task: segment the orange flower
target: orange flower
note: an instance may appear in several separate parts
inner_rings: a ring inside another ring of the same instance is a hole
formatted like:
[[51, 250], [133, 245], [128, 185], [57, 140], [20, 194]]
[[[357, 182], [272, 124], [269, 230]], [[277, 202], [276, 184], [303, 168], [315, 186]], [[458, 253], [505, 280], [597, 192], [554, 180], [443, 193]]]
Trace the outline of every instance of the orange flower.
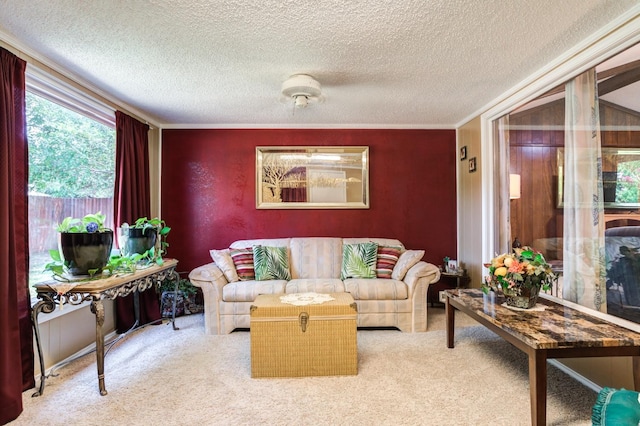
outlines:
[[513, 273], [520, 273], [524, 271], [525, 267], [526, 266], [522, 263], [521, 263], [514, 259], [514, 260], [511, 264], [508, 270], [508, 272]]

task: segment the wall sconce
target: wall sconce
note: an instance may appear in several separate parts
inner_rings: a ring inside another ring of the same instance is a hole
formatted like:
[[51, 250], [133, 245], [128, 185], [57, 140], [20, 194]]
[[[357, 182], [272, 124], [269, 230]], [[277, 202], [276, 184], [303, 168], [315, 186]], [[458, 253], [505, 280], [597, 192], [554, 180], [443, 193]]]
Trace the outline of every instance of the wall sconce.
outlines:
[[510, 174], [509, 177], [509, 189], [510, 199], [519, 199], [521, 195], [521, 176], [518, 174]]

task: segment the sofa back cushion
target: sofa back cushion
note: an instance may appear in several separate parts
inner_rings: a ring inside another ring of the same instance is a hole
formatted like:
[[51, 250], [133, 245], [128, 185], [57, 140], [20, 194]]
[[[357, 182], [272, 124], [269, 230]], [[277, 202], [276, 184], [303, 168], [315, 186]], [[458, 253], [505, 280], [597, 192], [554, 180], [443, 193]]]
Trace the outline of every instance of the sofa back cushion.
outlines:
[[304, 278], [340, 278], [342, 258], [342, 238], [324, 237], [308, 237], [306, 238], [291, 238], [290, 245], [290, 264], [291, 274], [293, 279]]
[[255, 245], [267, 246], [282, 247], [288, 247], [290, 243], [290, 238], [279, 238], [277, 239], [262, 239], [240, 240], [236, 241], [231, 244], [229, 248], [251, 248]]
[[344, 244], [358, 244], [370, 242], [374, 242], [380, 246], [391, 246], [400, 247], [402, 252], [406, 248], [400, 241], [396, 239], [382, 238], [344, 238], [343, 241]]

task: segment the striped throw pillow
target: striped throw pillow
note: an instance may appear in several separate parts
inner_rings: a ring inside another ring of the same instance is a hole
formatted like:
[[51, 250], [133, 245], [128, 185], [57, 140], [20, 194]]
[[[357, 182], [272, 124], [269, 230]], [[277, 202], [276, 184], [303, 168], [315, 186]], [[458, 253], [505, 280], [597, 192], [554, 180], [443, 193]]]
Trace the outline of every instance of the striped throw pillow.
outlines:
[[401, 247], [391, 246], [378, 246], [377, 254], [376, 273], [377, 278], [391, 279], [392, 272], [397, 262], [401, 252]]
[[235, 266], [236, 270], [238, 276], [241, 281], [247, 281], [255, 279], [255, 275], [253, 253], [253, 248], [243, 248], [241, 249], [230, 249], [230, 255], [232, 259]]

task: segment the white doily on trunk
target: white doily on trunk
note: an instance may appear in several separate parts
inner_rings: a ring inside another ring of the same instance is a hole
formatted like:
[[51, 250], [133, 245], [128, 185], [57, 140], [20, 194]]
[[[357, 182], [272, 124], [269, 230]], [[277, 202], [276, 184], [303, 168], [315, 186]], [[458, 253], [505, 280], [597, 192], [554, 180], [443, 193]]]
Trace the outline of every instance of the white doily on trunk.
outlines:
[[331, 301], [336, 299], [327, 294], [321, 294], [313, 292], [308, 292], [306, 293], [294, 293], [280, 296], [280, 300], [282, 303], [294, 305], [298, 306], [302, 306], [314, 304], [320, 304]]

